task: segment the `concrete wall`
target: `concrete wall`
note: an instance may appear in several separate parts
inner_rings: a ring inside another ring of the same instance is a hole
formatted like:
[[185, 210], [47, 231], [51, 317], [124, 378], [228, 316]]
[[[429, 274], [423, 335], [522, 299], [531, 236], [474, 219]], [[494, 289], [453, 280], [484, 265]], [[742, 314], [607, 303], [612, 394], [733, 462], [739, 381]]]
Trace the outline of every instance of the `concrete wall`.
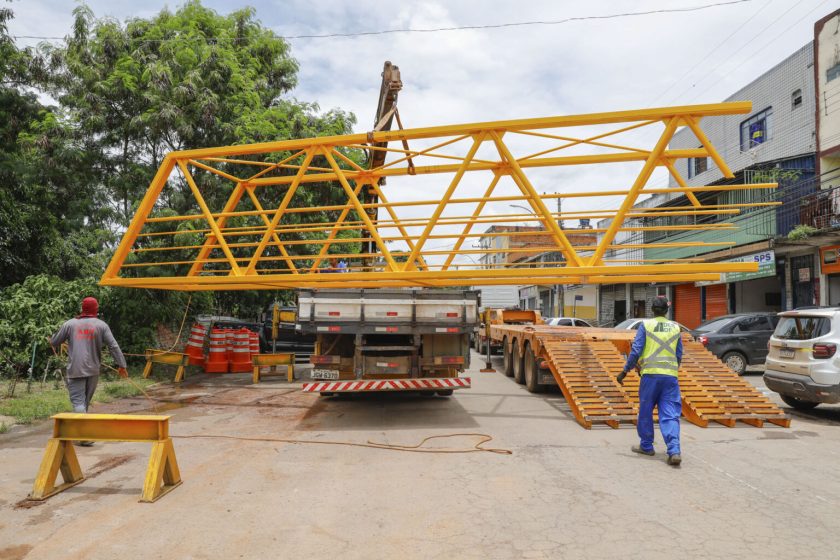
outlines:
[[[732, 170], [736, 172], [760, 163], [816, 151], [815, 124], [815, 96], [813, 64], [813, 43], [809, 42], [782, 62], [731, 96], [725, 101], [753, 101], [753, 110], [751, 114], [708, 118], [701, 122], [701, 127]], [[772, 119], [767, 141], [745, 152], [741, 152], [740, 137], [741, 123], [772, 106]], [[688, 166], [690, 160], [682, 159], [677, 162], [677, 168], [690, 185], [704, 185], [723, 178], [722, 174], [710, 159], [708, 171], [689, 179]], [[684, 127], [677, 132], [669, 145], [670, 149], [697, 148], [700, 144], [690, 129]], [[802, 104], [796, 108], [792, 108], [792, 95], [798, 88], [802, 93]], [[668, 186], [676, 186], [676, 182], [671, 178]]]
[[778, 277], [773, 276], [759, 279], [731, 283], [728, 289], [735, 291], [735, 312], [759, 312], [763, 311], [772, 312], [778, 312], [782, 310], [780, 306], [767, 306], [765, 298], [765, 293], [780, 293], [784, 289], [780, 284]]

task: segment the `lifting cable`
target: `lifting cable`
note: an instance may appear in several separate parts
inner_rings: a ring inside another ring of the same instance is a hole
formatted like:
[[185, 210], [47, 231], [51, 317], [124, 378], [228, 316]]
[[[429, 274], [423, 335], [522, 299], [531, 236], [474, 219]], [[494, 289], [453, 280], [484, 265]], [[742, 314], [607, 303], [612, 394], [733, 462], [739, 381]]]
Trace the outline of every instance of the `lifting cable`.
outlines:
[[[441, 454], [459, 454], [479, 452], [488, 452], [496, 454], [509, 455], [513, 454], [512, 450], [499, 448], [486, 448], [481, 446], [493, 440], [492, 436], [480, 433], [455, 433], [427, 436], [415, 445], [388, 444], [369, 440], [365, 443], [356, 442], [305, 440], [286, 438], [252, 437], [210, 434], [190, 435], [169, 435], [174, 439], [226, 439], [240, 441], [299, 444], [332, 445], [407, 452]], [[433, 448], [423, 447], [428, 441], [455, 437], [476, 437], [480, 439], [471, 447], [457, 449], [451, 448]], [[157, 404], [161, 399], [153, 397], [138, 384], [129, 377], [125, 379], [147, 399], [155, 412], [159, 412]], [[187, 305], [176, 342], [180, 337], [188, 313], [190, 302], [188, 301]], [[118, 370], [107, 364], [101, 364], [117, 373]], [[50, 348], [58, 355], [50, 343]]]

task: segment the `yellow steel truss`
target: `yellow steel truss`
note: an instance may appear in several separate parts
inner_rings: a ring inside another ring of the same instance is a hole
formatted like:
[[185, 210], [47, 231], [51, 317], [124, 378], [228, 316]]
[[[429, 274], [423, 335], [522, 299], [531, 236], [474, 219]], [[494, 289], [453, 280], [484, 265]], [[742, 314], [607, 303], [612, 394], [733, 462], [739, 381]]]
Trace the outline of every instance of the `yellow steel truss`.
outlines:
[[[609, 251], [646, 248], [732, 245], [730, 241], [706, 242], [684, 237], [692, 232], [736, 229], [728, 222], [698, 223], [697, 217], [729, 217], [747, 208], [778, 203], [703, 204], [700, 199], [712, 192], [740, 189], [773, 189], [774, 183], [690, 187], [676, 169], [676, 159], [709, 157], [727, 179], [734, 176], [699, 126], [699, 119], [750, 112], [751, 103], [738, 102], [444, 126], [304, 139], [173, 152], [164, 159], [103, 276], [103, 285], [185, 290], [362, 287], [464, 286], [482, 284], [524, 284], [715, 281], [722, 272], [756, 270], [755, 263], [699, 263], [687, 258], [659, 261], [610, 257]], [[552, 187], [554, 194], [540, 194], [533, 175], [542, 170], [563, 166], [637, 162], [642, 167], [628, 189], [590, 191]], [[546, 205], [553, 200], [623, 196], [617, 207], [554, 212]], [[180, 215], [154, 211], [161, 196], [169, 188], [190, 194], [198, 211]], [[616, 236], [622, 232], [682, 231], [681, 241], [658, 243], [616, 243]], [[664, 192], [684, 193], [688, 205], [653, 208], [634, 207], [640, 196]], [[618, 144], [626, 132], [663, 126], [652, 149]], [[699, 149], [667, 149], [673, 134], [684, 125], [696, 134]], [[665, 168], [679, 186], [669, 189], [645, 188], [656, 167]], [[608, 226], [581, 231], [564, 228], [563, 220], [611, 218]], [[363, 168], [357, 155], [364, 150], [383, 150], [391, 159], [372, 169]], [[541, 252], [559, 254], [536, 269], [514, 261], [514, 256]], [[518, 203], [529, 213], [487, 213], [489, 205]], [[511, 240], [501, 248], [470, 248], [477, 238]], [[420, 198], [412, 184], [424, 176], [445, 176], [440, 189], [427, 177], [419, 188], [428, 195]], [[341, 258], [349, 262], [345, 274], [337, 275], [328, 258]], [[454, 262], [491, 253], [505, 257], [491, 262]], [[470, 213], [449, 216], [447, 209], [472, 205]], [[542, 142], [541, 150], [521, 149], [521, 141]], [[478, 225], [529, 226], [476, 231]], [[465, 177], [488, 180], [484, 186], [465, 185]], [[500, 181], [507, 181], [514, 194], [498, 194]], [[667, 225], [644, 225], [647, 218], [664, 218]], [[405, 148], [382, 147], [397, 141]], [[384, 178], [400, 178], [387, 187]], [[329, 190], [331, 198], [317, 197]]]

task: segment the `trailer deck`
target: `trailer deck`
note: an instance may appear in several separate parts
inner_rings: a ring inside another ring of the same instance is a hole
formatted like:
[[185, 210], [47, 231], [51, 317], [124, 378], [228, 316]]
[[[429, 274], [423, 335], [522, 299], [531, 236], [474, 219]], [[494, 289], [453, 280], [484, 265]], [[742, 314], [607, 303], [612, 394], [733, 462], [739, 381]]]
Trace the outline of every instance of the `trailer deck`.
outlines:
[[[617, 428], [622, 424], [635, 423], [638, 412], [638, 375], [628, 374], [623, 387], [617, 381], [636, 332], [597, 328], [554, 327], [541, 324], [492, 324], [488, 326], [490, 337], [502, 343], [506, 374], [511, 375], [536, 393], [545, 385], [539, 381], [539, 369], [548, 369], [565, 397], [578, 422], [587, 429], [599, 424]], [[703, 428], [714, 422], [730, 427], [740, 422], [761, 428], [765, 422], [789, 428], [791, 418], [752, 385], [733, 372], [688, 334], [683, 334], [684, 354], [679, 374], [683, 406], [682, 414], [689, 421]]]

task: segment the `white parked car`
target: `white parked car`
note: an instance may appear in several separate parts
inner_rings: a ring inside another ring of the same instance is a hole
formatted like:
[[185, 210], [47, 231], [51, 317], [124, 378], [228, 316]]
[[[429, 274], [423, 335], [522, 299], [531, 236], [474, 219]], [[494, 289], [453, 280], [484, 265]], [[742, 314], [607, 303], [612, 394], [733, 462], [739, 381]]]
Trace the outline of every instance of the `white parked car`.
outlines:
[[778, 393], [784, 402], [797, 409], [804, 410], [810, 409], [821, 403], [840, 403], [840, 354], [837, 350], [840, 343], [840, 307], [788, 311], [779, 314], [780, 321], [769, 341], [764, 380], [768, 388]]
[[593, 326], [583, 319], [572, 317], [554, 317], [552, 318], [548, 318], [545, 320], [547, 325], [554, 326], [562, 326], [585, 327], [591, 327]]

